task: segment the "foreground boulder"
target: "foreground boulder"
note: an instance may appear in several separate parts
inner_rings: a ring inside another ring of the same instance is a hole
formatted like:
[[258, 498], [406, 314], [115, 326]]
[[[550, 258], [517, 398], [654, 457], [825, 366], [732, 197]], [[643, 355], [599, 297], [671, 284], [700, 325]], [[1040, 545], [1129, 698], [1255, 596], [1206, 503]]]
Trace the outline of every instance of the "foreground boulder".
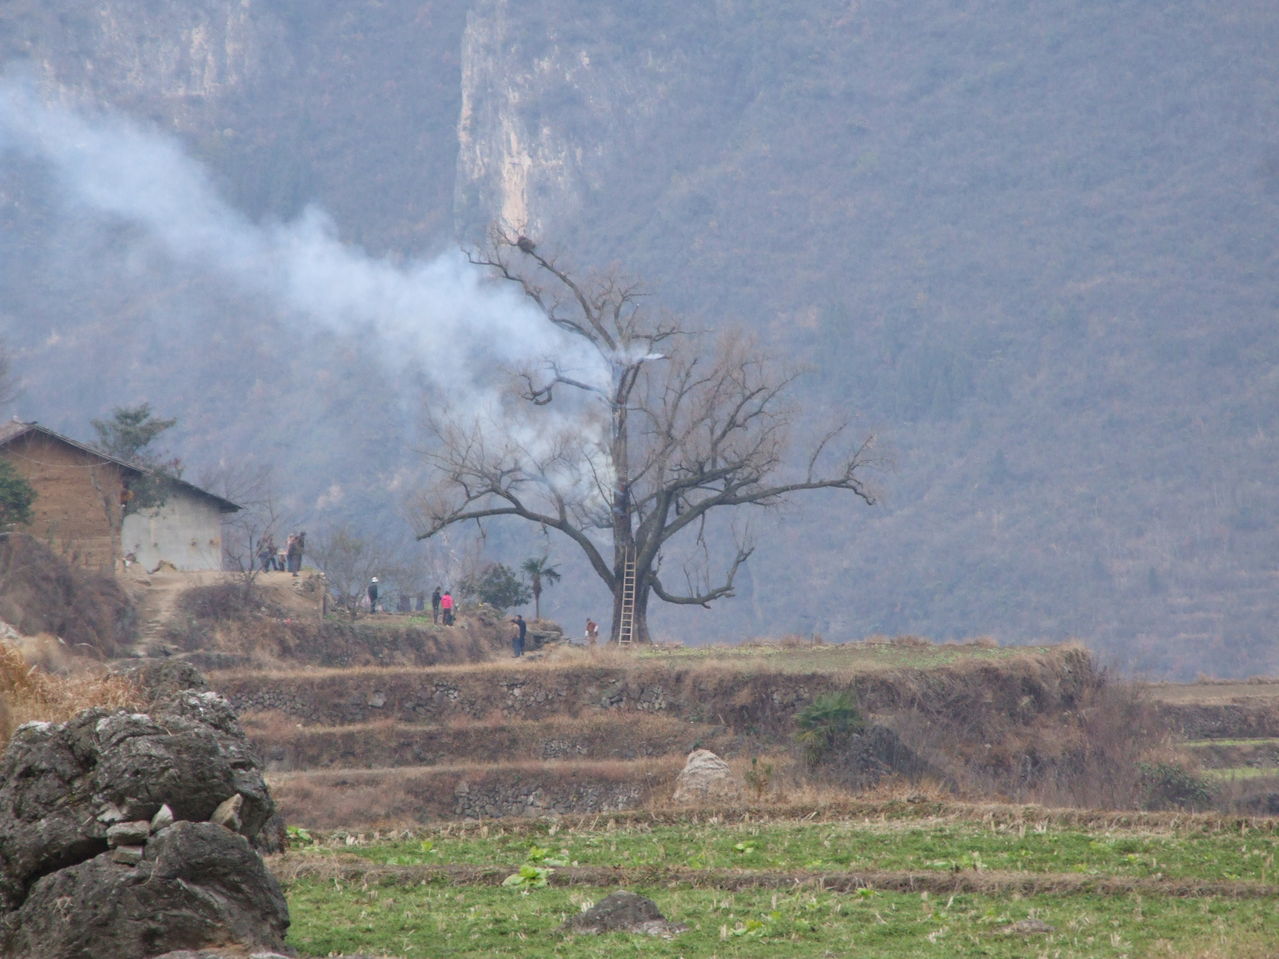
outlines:
[[[16, 923], [3, 954], [14, 959], [65, 957], [146, 957], [180, 948], [193, 949], [234, 941], [282, 950], [288, 922], [285, 898], [258, 855], [243, 837], [212, 823], [177, 822], [152, 836], [136, 866], [117, 863], [109, 851], [38, 879], [14, 917]], [[68, 917], [64, 903], [76, 904]]]
[[[148, 714], [91, 708], [65, 724], [30, 723], [17, 730], [0, 764], [0, 955], [16, 958], [140, 956], [233, 943], [282, 949], [289, 918], [283, 897], [252, 844], [275, 811], [256, 757], [227, 702], [215, 693], [183, 690], [156, 701]], [[77, 904], [68, 917], [66, 902]]]

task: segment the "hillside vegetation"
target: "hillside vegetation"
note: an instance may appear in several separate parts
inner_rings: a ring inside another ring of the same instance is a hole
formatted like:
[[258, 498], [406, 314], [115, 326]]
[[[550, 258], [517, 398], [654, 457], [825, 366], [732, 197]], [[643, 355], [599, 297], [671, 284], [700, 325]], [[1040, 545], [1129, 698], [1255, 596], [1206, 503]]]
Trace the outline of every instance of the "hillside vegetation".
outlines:
[[[521, 212], [538, 241], [583, 267], [616, 263], [699, 327], [746, 326], [778, 357], [812, 369], [797, 400], [805, 410], [846, 410], [896, 452], [897, 470], [882, 476], [883, 506], [856, 516], [821, 498], [788, 514], [751, 517], [759, 545], [732, 599], [711, 612], [667, 611], [654, 626], [662, 637], [696, 642], [792, 634], [836, 640], [913, 633], [943, 640], [993, 634], [1005, 643], [1081, 639], [1110, 662], [1152, 677], [1279, 672], [1274, 581], [1279, 339], [1273, 223], [1279, 210], [1278, 8], [1272, 3], [995, 2], [974, 9], [934, 0], [904, 5], [730, 2], [708, 5], [436, 0], [318, 9], [289, 0], [159, 0], [148, 5], [9, 2], [0, 35], [4, 71], [50, 82], [49, 100], [114, 108], [178, 137], [247, 225], [289, 223], [312, 203], [331, 214], [331, 234], [396, 267], [466, 240], [503, 211]], [[173, 255], [124, 213], [85, 216], [37, 157], [6, 152], [0, 170], [0, 330], [18, 352], [30, 415], [76, 435], [114, 404], [144, 399], [177, 419], [193, 477], [221, 462], [278, 465], [281, 508], [312, 526], [349, 519], [383, 536], [402, 526], [395, 494], [413, 484], [421, 400], [446, 396], [457, 343], [395, 337], [285, 309], [215, 263]], [[548, 596], [551, 616], [575, 623], [605, 607], [588, 574], [560, 555], [567, 585]], [[487, 546], [506, 558], [537, 554], [544, 544], [533, 535], [495, 528]]]

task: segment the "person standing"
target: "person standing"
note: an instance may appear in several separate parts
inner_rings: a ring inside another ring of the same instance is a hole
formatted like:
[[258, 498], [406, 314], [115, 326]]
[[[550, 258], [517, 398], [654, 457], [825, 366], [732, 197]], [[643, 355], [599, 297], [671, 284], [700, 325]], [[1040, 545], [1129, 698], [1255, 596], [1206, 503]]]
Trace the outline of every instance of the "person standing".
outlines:
[[514, 655], [517, 658], [523, 656], [527, 631], [527, 625], [521, 614], [517, 614], [510, 622], [515, 624], [516, 629], [512, 638]]
[[432, 604], [433, 623], [438, 625], [441, 605], [441, 589], [437, 586], [434, 591], [431, 598]]
[[454, 606], [453, 599], [449, 591], [445, 591], [441, 597], [440, 606], [443, 619], [444, 625], [449, 626], [453, 626], [454, 616]]
[[266, 534], [259, 544], [258, 557], [263, 572], [272, 571], [275, 567], [275, 558], [277, 550], [271, 534]]
[[371, 613], [376, 613], [379, 593], [378, 577], [372, 577], [367, 590]]
[[590, 649], [595, 648], [598, 638], [598, 626], [591, 618], [586, 619], [585, 638]]

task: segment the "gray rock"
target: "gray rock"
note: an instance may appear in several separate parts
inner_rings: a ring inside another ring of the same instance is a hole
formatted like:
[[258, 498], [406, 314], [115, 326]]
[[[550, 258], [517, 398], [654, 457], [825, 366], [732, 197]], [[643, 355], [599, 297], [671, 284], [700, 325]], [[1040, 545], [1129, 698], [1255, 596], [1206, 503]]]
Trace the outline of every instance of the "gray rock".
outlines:
[[167, 804], [163, 804], [150, 821], [150, 830], [155, 833], [176, 821], [172, 810]]
[[162, 702], [151, 715], [96, 709], [85, 711], [65, 724], [28, 724], [14, 735], [0, 765], [0, 912], [18, 907], [31, 880], [52, 870], [93, 857], [107, 848], [107, 830], [120, 821], [152, 819], [166, 803], [177, 820], [206, 821], [229, 795], [241, 795], [240, 832], [253, 839], [274, 811], [257, 755], [244, 736], [229, 705], [214, 693], [183, 692]]
[[[283, 948], [288, 919], [286, 902], [251, 844], [269, 821], [280, 826], [257, 759], [228, 704], [213, 692], [182, 691], [155, 704], [150, 715], [92, 708], [64, 724], [28, 724], [15, 733], [0, 763], [0, 955], [14, 959], [84, 959], [151, 956], [181, 948]], [[220, 810], [220, 820], [243, 835], [206, 821]], [[75, 922], [67, 922], [67, 903], [75, 903]]]
[[[109, 852], [55, 871], [37, 880], [20, 908], [4, 920], [8, 936], [0, 940], [0, 953], [10, 959], [87, 959], [99, 957], [153, 956], [181, 949], [195, 950], [238, 943], [266, 950], [283, 950], [288, 921], [287, 906], [279, 887], [246, 839], [212, 823], [178, 822], [152, 837], [140, 862], [132, 868], [113, 862]], [[68, 922], [65, 903], [75, 903], [75, 922]]]
[[670, 922], [662, 915], [654, 901], [623, 889], [611, 894], [588, 910], [565, 921], [560, 928], [562, 932], [578, 934], [597, 934], [609, 932], [627, 932], [667, 937], [671, 937], [687, 930], [687, 925]]
[[108, 845], [112, 847], [123, 846], [139, 846], [144, 845], [151, 833], [151, 822], [147, 819], [127, 822], [117, 823], [108, 827], [106, 831], [106, 838]]
[[677, 803], [694, 803], [735, 801], [741, 798], [741, 784], [726, 762], [709, 750], [697, 749], [689, 754], [684, 768], [677, 777], [673, 800]]
[[225, 800], [217, 806], [211, 815], [209, 821], [236, 832], [240, 832], [241, 824], [240, 813], [244, 802], [243, 797], [237, 793]]
[[120, 845], [111, 850], [110, 857], [113, 862], [131, 866], [140, 863], [144, 855], [145, 847], [141, 845]]

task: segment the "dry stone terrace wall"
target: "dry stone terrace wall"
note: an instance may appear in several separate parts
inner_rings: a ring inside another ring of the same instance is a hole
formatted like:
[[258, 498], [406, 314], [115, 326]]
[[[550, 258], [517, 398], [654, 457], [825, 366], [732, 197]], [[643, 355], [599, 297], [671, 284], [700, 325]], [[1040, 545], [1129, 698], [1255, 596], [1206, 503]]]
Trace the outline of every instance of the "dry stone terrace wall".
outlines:
[[1178, 730], [1186, 739], [1253, 738], [1267, 738], [1279, 736], [1279, 702], [1274, 703], [1202, 704], [1158, 704], [1157, 713], [1169, 726]]
[[362, 771], [351, 770], [285, 774], [274, 779], [271, 787], [287, 821], [310, 828], [343, 828], [371, 820], [387, 824], [473, 818], [607, 812], [633, 808], [657, 797], [668, 798], [683, 763], [683, 756], [629, 763], [572, 763], [540, 762], [476, 768], [426, 768]]
[[528, 720], [557, 716], [584, 716], [608, 710], [652, 712], [762, 737], [790, 734], [794, 712], [822, 693], [852, 686], [868, 713], [910, 709], [941, 717], [963, 716], [969, 724], [1022, 719], [1073, 708], [1098, 679], [1086, 655], [1069, 652], [997, 663], [964, 664], [948, 670], [896, 670], [858, 676], [849, 682], [827, 674], [736, 673], [711, 670], [632, 667], [507, 668], [362, 670], [339, 673], [210, 677], [212, 684], [242, 713], [276, 711], [307, 725], [337, 726], [388, 720], [409, 723], [434, 723], [450, 719], [486, 719], [495, 715]]
[[424, 766], [456, 762], [460, 756], [483, 762], [513, 761], [535, 757], [544, 761], [583, 758], [625, 760], [687, 753], [697, 743], [722, 755], [736, 754], [748, 737], [735, 736], [720, 727], [690, 723], [674, 717], [646, 716], [641, 723], [631, 714], [600, 712], [590, 723], [575, 719], [441, 724], [437, 725], [377, 723], [343, 727], [282, 727], [266, 722], [261, 736], [256, 734], [253, 715], [245, 718], [249, 735], [257, 744], [268, 769], [273, 772], [325, 768], [371, 768], [404, 765]]

